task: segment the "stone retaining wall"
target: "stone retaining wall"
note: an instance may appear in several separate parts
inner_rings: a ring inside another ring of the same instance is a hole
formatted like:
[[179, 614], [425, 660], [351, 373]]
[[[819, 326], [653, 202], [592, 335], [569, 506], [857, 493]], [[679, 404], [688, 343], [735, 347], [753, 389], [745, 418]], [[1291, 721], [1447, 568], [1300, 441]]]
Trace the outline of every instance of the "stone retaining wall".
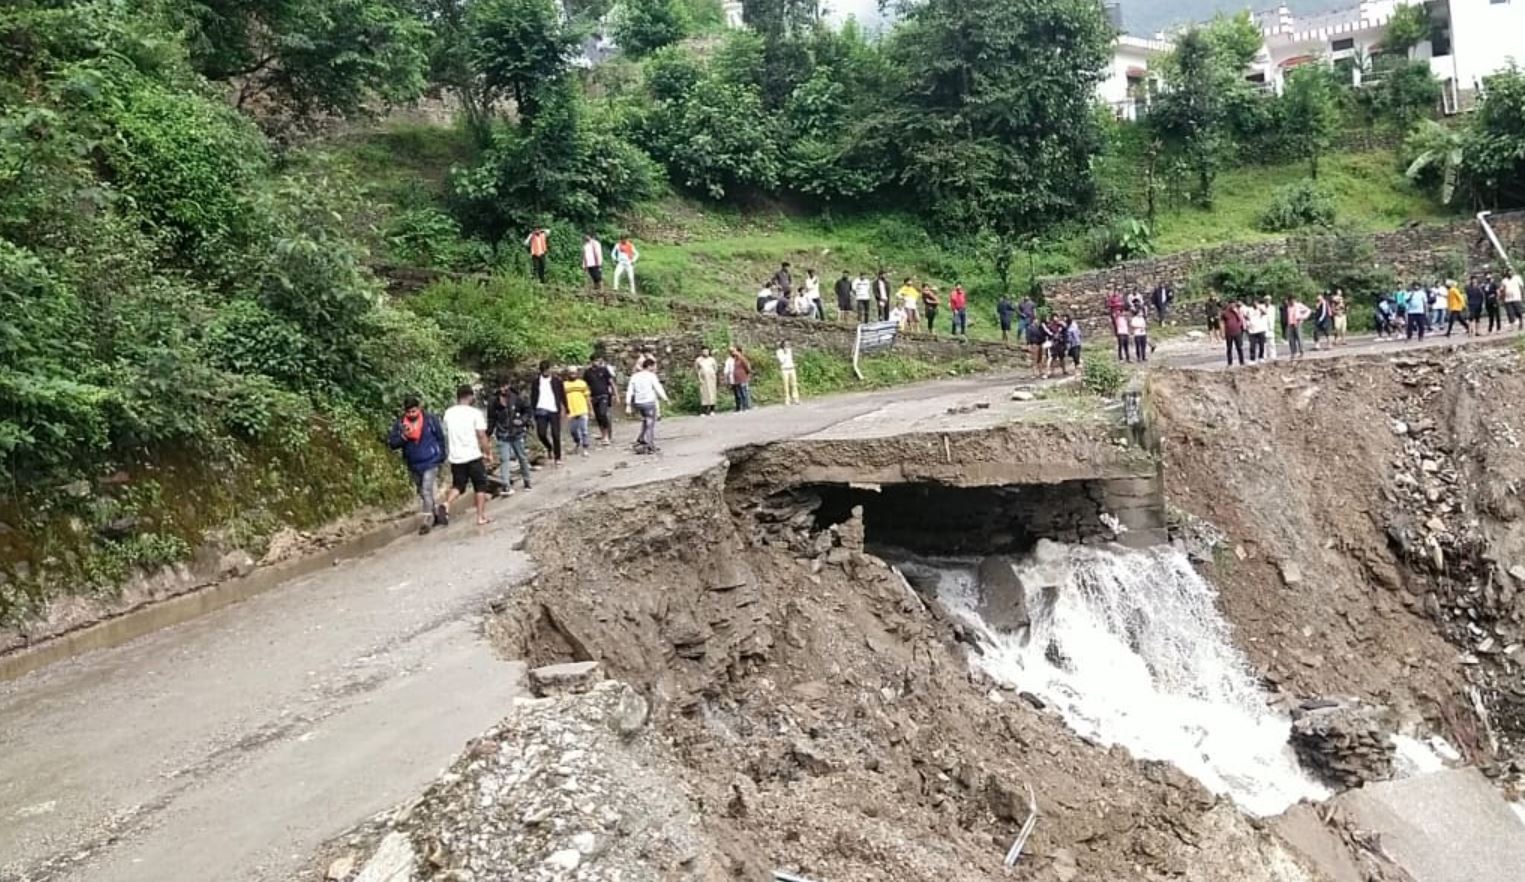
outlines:
[[[1045, 301], [1058, 311], [1075, 315], [1090, 326], [1103, 321], [1105, 296], [1111, 291], [1147, 291], [1165, 282], [1181, 287], [1197, 273], [1230, 262], [1261, 263], [1280, 258], [1296, 258], [1298, 238], [1292, 237], [1261, 242], [1220, 246], [1124, 263], [1104, 269], [1041, 280]], [[1470, 271], [1498, 271], [1496, 255], [1478, 223], [1470, 218], [1446, 224], [1417, 224], [1391, 232], [1372, 234], [1378, 265], [1392, 269], [1400, 279], [1428, 278], [1459, 252], [1464, 253]], [[1509, 212], [1489, 218], [1500, 239], [1512, 254], [1525, 248], [1525, 212]]]

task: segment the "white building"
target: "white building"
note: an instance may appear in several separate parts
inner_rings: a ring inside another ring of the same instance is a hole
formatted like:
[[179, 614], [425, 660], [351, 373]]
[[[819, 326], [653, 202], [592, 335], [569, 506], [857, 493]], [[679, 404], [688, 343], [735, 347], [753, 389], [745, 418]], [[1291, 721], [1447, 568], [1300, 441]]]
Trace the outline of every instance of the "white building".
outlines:
[[1172, 43], [1163, 39], [1138, 37], [1124, 34], [1115, 38], [1112, 57], [1103, 80], [1097, 85], [1098, 98], [1113, 110], [1119, 119], [1134, 120], [1143, 115], [1157, 87], [1157, 71], [1152, 72], [1151, 67], [1172, 48]]
[[[1356, 86], [1380, 76], [1380, 57], [1387, 51], [1383, 44], [1387, 27], [1400, 6], [1419, 2], [1430, 10], [1433, 36], [1410, 51], [1411, 58], [1427, 61], [1442, 84], [1446, 112], [1454, 112], [1469, 105], [1469, 99], [1482, 89], [1484, 78], [1517, 59], [1525, 64], [1525, 0], [1360, 0], [1348, 8], [1298, 18], [1286, 5], [1252, 16], [1265, 41], [1246, 72], [1247, 79], [1280, 93], [1290, 70], [1309, 64], [1331, 64], [1347, 72]], [[1151, 69], [1174, 45], [1164, 34], [1152, 39], [1123, 35], [1114, 42], [1113, 56], [1097, 94], [1120, 118], [1135, 119], [1143, 113], [1157, 85]]]
[[737, 29], [744, 27], [743, 5], [742, 0], [723, 0], [722, 9], [727, 27]]

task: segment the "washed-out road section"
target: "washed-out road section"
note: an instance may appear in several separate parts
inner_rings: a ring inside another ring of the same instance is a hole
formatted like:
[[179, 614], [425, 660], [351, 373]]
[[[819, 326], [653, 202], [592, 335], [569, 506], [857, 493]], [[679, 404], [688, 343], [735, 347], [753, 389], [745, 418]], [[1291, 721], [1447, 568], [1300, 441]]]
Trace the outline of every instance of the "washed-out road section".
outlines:
[[665, 420], [661, 425], [662, 456], [636, 457], [617, 447], [537, 473], [537, 489], [491, 505], [495, 524], [478, 529], [467, 515], [443, 532], [400, 540], [378, 551], [295, 580], [244, 602], [121, 646], [84, 655], [0, 685], [0, 881], [161, 882], [168, 880], [287, 880], [300, 871], [318, 846], [362, 819], [417, 794], [469, 740], [504, 716], [520, 686], [520, 666], [498, 659], [478, 633], [487, 602], [531, 574], [531, 562], [516, 549], [534, 512], [568, 504], [587, 491], [693, 475], [720, 463], [729, 447], [829, 432], [834, 436], [882, 437], [916, 431], [976, 429], [1062, 404], [1010, 401], [1010, 379], [987, 376], [828, 398], [738, 414]]

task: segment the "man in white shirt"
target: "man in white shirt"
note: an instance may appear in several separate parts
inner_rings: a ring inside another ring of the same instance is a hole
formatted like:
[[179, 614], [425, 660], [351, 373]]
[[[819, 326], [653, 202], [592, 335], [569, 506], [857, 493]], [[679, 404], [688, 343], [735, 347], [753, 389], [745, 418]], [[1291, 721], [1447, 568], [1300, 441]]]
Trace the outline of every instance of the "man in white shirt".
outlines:
[[552, 458], [553, 467], [561, 467], [562, 461], [561, 416], [568, 411], [564, 382], [561, 377], [553, 374], [549, 360], [539, 363], [539, 373], [530, 388], [531, 405], [535, 419], [537, 436], [547, 455]]
[[582, 263], [595, 291], [601, 291], [602, 275], [602, 268], [604, 260], [602, 246], [598, 239], [591, 234], [585, 234], [584, 239]]
[[615, 269], [613, 287], [616, 293], [619, 289], [622, 276], [628, 277], [631, 295], [636, 295], [635, 266], [641, 256], [628, 235], [622, 237], [619, 241], [611, 250], [611, 255], [615, 263]]
[[473, 490], [478, 525], [486, 525], [492, 522], [486, 515], [486, 504], [489, 490], [488, 467], [491, 461], [491, 447], [487, 433], [487, 425], [484, 413], [474, 406], [474, 392], [470, 385], [462, 385], [457, 388], [457, 404], [445, 411], [442, 421], [447, 439], [447, 460], [451, 468], [452, 486], [446, 500], [446, 507], [465, 492], [468, 482]]
[[785, 404], [801, 404], [795, 361], [789, 341], [782, 341], [775, 353], [783, 380]]
[[1501, 283], [1502, 298], [1511, 330], [1519, 323], [1521, 329], [1525, 331], [1525, 314], [1522, 314], [1522, 299], [1525, 299], [1525, 283], [1518, 272], [1513, 272]]
[[869, 322], [870, 305], [872, 301], [872, 284], [866, 273], [860, 273], [853, 283], [852, 289], [859, 322]]
[[654, 372], [654, 362], [649, 359], [643, 362], [627, 382], [626, 411], [628, 416], [634, 411], [639, 411], [642, 419], [641, 431], [634, 445], [635, 452], [639, 454], [657, 453], [655, 434], [656, 423], [660, 415], [660, 402], [668, 402], [668, 397], [659, 379]]

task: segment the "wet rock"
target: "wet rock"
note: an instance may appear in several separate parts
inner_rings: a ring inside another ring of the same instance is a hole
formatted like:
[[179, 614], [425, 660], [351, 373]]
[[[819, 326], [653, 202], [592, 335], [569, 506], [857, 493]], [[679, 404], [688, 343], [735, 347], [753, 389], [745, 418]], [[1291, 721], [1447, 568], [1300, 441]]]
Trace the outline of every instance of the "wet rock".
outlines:
[[1013, 558], [1005, 555], [993, 555], [982, 559], [977, 572], [979, 599], [979, 611], [983, 619], [995, 630], [1013, 633], [1029, 626], [1030, 617], [1026, 601], [1026, 589], [1015, 571]]
[[1394, 749], [1390, 737], [1396, 726], [1391, 714], [1386, 708], [1361, 702], [1352, 698], [1328, 698], [1305, 702], [1293, 711], [1293, 724], [1290, 742], [1303, 766], [1331, 786], [1355, 789], [1366, 782], [1386, 780], [1392, 777]]

